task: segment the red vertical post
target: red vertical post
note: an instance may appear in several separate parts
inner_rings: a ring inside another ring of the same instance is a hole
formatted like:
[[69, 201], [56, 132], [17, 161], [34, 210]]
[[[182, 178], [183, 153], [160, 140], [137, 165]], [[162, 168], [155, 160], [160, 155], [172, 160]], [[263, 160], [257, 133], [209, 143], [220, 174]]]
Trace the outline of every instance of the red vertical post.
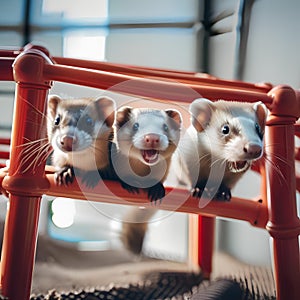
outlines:
[[300, 232], [300, 223], [297, 215], [296, 200], [295, 164], [294, 125], [299, 116], [299, 103], [294, 90], [286, 86], [281, 86], [270, 91], [269, 95], [273, 97], [273, 103], [271, 109], [271, 114], [268, 122], [266, 140], [266, 149], [268, 160], [272, 163], [267, 162], [266, 166], [268, 193], [269, 221], [266, 227], [273, 240], [274, 271], [277, 295], [277, 300], [293, 300], [300, 299], [300, 268], [298, 236]]
[[213, 254], [214, 250], [215, 230], [215, 217], [204, 216], [196, 215], [189, 215], [189, 256], [190, 262], [194, 266], [199, 266], [201, 270], [203, 277], [209, 279], [212, 271]]
[[[4, 178], [2, 185], [10, 193], [9, 202], [9, 209], [6, 217], [1, 260], [1, 276], [2, 294], [12, 300], [25, 300], [30, 298], [32, 276], [35, 254], [39, 213], [41, 196], [49, 189], [49, 183], [45, 176], [45, 160], [36, 151], [46, 142], [46, 99], [50, 83], [43, 80], [43, 67], [45, 63], [52, 63], [42, 51], [35, 49], [29, 49], [16, 58], [14, 65], [14, 78], [17, 83], [15, 97], [15, 102], [11, 142], [10, 165], [8, 176]], [[37, 141], [34, 148], [30, 142]]]

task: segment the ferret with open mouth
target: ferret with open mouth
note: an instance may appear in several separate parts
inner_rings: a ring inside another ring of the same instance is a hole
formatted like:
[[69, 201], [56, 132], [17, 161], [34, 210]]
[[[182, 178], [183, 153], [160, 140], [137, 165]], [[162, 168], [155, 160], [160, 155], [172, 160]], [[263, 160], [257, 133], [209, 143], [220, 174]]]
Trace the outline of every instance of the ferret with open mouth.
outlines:
[[231, 190], [242, 176], [250, 167], [253, 161], [258, 160], [263, 154], [263, 138], [267, 115], [267, 108], [262, 102], [250, 103], [233, 102], [221, 100], [214, 102], [204, 98], [200, 98], [193, 101], [190, 106], [191, 122], [191, 126], [187, 129], [188, 138], [183, 139], [176, 154], [176, 165], [181, 168], [183, 174], [179, 180], [182, 183], [191, 187], [193, 196], [199, 198], [204, 197], [217, 200], [229, 201], [231, 197]]
[[[182, 120], [181, 115], [177, 110], [171, 109], [162, 110], [156, 109], [123, 107], [117, 111], [115, 127], [115, 143], [117, 147], [116, 153], [112, 155], [112, 164], [117, 175], [124, 189], [137, 194], [141, 189], [147, 192], [148, 198], [152, 201], [161, 200], [165, 195], [165, 190], [163, 183], [169, 171], [171, 159], [180, 139], [181, 124]], [[147, 231], [148, 223], [151, 218], [156, 212], [157, 208], [148, 208], [142, 209], [134, 207], [129, 209], [123, 220], [121, 239], [125, 247], [131, 252], [137, 254], [141, 253], [145, 232]]]
[[112, 154], [112, 164], [117, 175], [121, 182], [123, 188], [133, 193], [137, 193], [141, 189], [147, 191], [148, 197], [152, 202], [161, 199], [165, 196], [165, 191], [163, 183], [168, 173], [172, 154], [174, 153], [180, 138], [180, 132], [182, 120], [181, 115], [177, 110], [169, 109], [164, 110], [144, 108], [134, 108], [126, 106], [119, 109], [116, 114], [115, 131], [115, 143], [117, 148], [116, 152]]

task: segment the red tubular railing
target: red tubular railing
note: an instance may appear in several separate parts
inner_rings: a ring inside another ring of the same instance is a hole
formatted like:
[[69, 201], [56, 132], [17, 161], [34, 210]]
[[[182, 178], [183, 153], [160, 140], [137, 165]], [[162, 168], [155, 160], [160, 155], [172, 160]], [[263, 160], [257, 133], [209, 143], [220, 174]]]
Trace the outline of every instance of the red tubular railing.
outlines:
[[[261, 194], [259, 200], [234, 198], [229, 203], [211, 202], [199, 209], [199, 203], [185, 190], [166, 187], [167, 195], [158, 208], [180, 211], [199, 215], [198, 224], [202, 224], [192, 245], [197, 245], [197, 262], [203, 263], [202, 268], [205, 275], [209, 276], [211, 269], [211, 256], [213, 236], [213, 217], [220, 216], [247, 221], [254, 225], [268, 230], [274, 241], [274, 270], [278, 300], [294, 300], [300, 298], [300, 286], [299, 253], [298, 236], [300, 232], [299, 219], [297, 215], [295, 194], [296, 190], [294, 135], [299, 133], [295, 123], [299, 116], [299, 93], [286, 86], [273, 87], [268, 84], [261, 85], [216, 79], [211, 77], [201, 78], [192, 73], [186, 72], [125, 66], [114, 64], [85, 61], [56, 57], [52, 60], [47, 51], [39, 47], [28, 46], [23, 49], [10, 51], [0, 51], [0, 80], [13, 80], [17, 81], [9, 169], [2, 169], [0, 173], [0, 181], [3, 193], [9, 192], [10, 206], [6, 220], [3, 244], [1, 267], [2, 294], [12, 300], [29, 299], [36, 243], [40, 198], [44, 194], [111, 203], [149, 206], [146, 195], [137, 197], [128, 193], [122, 189], [119, 183], [109, 181], [101, 182], [93, 189], [83, 188], [80, 182], [74, 182], [70, 188], [58, 187], [54, 181], [53, 169], [45, 167], [44, 161], [32, 166], [24, 160], [23, 143], [30, 141], [36, 141], [46, 137], [45, 123], [46, 99], [52, 81], [58, 81], [86, 86], [163, 101], [186, 104], [200, 96], [215, 100], [220, 99], [250, 102], [263, 101], [270, 109], [266, 136], [267, 162], [265, 167], [263, 162], [255, 169], [262, 174]], [[208, 251], [202, 251], [200, 243], [208, 239], [211, 232]]]

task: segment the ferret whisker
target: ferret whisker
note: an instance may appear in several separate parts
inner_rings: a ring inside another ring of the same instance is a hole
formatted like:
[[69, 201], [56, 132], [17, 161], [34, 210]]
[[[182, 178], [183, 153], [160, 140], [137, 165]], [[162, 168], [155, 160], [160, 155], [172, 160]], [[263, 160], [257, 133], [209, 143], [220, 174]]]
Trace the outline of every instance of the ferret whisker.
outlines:
[[265, 143], [264, 142], [264, 147], [267, 148], [275, 146], [282, 145], [279, 143], [267, 143], [269, 144]]
[[[35, 107], [32, 103], [27, 100], [23, 98], [23, 101], [27, 102], [25, 103], [27, 104], [39, 115], [41, 115], [44, 119], [45, 117], [47, 121], [48, 120], [50, 119], [48, 115], [46, 114], [48, 113], [44, 113]], [[40, 125], [41, 130], [44, 124], [43, 123], [45, 122], [41, 122], [41, 123], [37, 125]], [[31, 123], [36, 125], [37, 123], [31, 122]], [[27, 122], [29, 122], [28, 119]]]
[[24, 156], [20, 162], [20, 168], [24, 164], [33, 156], [41, 151], [43, 151], [44, 148], [51, 147], [51, 146], [48, 142], [42, 144], [37, 147], [37, 144], [41, 144], [39, 143], [44, 142], [48, 139], [41, 139], [37, 141], [32, 141], [21, 145], [23, 148], [19, 154], [19, 158], [22, 154]]
[[211, 155], [210, 153], [205, 155], [204, 154], [201, 158], [200, 156], [198, 163], [201, 165], [202, 164], [207, 165], [207, 163], [210, 163], [211, 159]]
[[48, 138], [41, 138], [41, 139], [30, 141], [27, 142], [17, 146], [18, 147], [22, 147], [30, 145], [35, 145], [35, 144], [47, 141], [48, 143]]
[[200, 157], [201, 160], [207, 158], [207, 157], [211, 157], [211, 153], [208, 153]]
[[280, 161], [286, 165], [290, 165], [289, 161], [285, 159], [279, 155], [271, 152], [270, 151], [266, 151], [264, 156], [270, 157], [268, 156], [271, 155], [273, 156]]
[[44, 162], [45, 162], [50, 154], [49, 150], [50, 148], [50, 144], [47, 148], [46, 146], [42, 151], [41, 150], [35, 159], [35, 164], [34, 162], [33, 170], [34, 170]]
[[273, 168], [283, 181], [285, 183], [286, 183], [286, 179], [278, 166], [271, 160], [266, 156], [263, 156], [263, 159], [267, 162], [265, 163], [269, 163], [272, 168]]
[[20, 152], [23, 154], [27, 154], [28, 152], [32, 152], [36, 153], [38, 150], [46, 145], [50, 145], [48, 143], [44, 143], [46, 144], [43, 144], [38, 147], [37, 148], [35, 144], [29, 145], [23, 148], [24, 149]]
[[216, 164], [220, 162], [221, 162], [221, 165], [226, 164], [226, 160], [222, 158], [218, 158], [218, 159], [212, 161], [211, 166], [212, 167]]
[[21, 172], [23, 173], [27, 172], [33, 165], [34, 169], [38, 166], [37, 161], [41, 163], [47, 159], [47, 158], [50, 154], [52, 150], [48, 151], [51, 149], [51, 145], [48, 143], [42, 145], [38, 148], [34, 149], [36, 151], [31, 151], [34, 145], [29, 145], [31, 146], [23, 151], [21, 151], [20, 156], [23, 154], [24, 156], [20, 162], [20, 167], [19, 165], [18, 171], [31, 159], [34, 157], [33, 161]]
[[42, 116], [47, 118], [47, 119], [49, 118], [46, 113], [44, 113], [35, 107], [32, 103], [27, 100], [23, 98], [23, 101], [27, 102], [25, 103], [27, 104], [35, 111], [40, 115], [42, 115]]
[[[21, 151], [19, 155], [19, 156], [24, 155], [24, 158], [31, 157], [33, 155], [34, 155], [40, 151], [42, 151], [40, 150], [46, 146], [51, 145], [47, 143], [46, 143], [44, 144], [43, 144], [38, 147], [37, 148], [35, 144], [31, 144], [25, 147]], [[25, 155], [28, 154], [30, 155]]]

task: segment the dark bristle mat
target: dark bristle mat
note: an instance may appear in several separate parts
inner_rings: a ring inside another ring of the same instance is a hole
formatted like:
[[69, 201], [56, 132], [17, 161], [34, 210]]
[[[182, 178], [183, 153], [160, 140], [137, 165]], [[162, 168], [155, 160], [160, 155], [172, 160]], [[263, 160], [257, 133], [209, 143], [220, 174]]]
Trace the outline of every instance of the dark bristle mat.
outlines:
[[210, 283], [206, 288], [202, 288], [197, 292], [192, 295], [191, 300], [242, 300], [243, 294], [243, 292], [240, 286], [237, 282], [227, 279], [220, 279]]

